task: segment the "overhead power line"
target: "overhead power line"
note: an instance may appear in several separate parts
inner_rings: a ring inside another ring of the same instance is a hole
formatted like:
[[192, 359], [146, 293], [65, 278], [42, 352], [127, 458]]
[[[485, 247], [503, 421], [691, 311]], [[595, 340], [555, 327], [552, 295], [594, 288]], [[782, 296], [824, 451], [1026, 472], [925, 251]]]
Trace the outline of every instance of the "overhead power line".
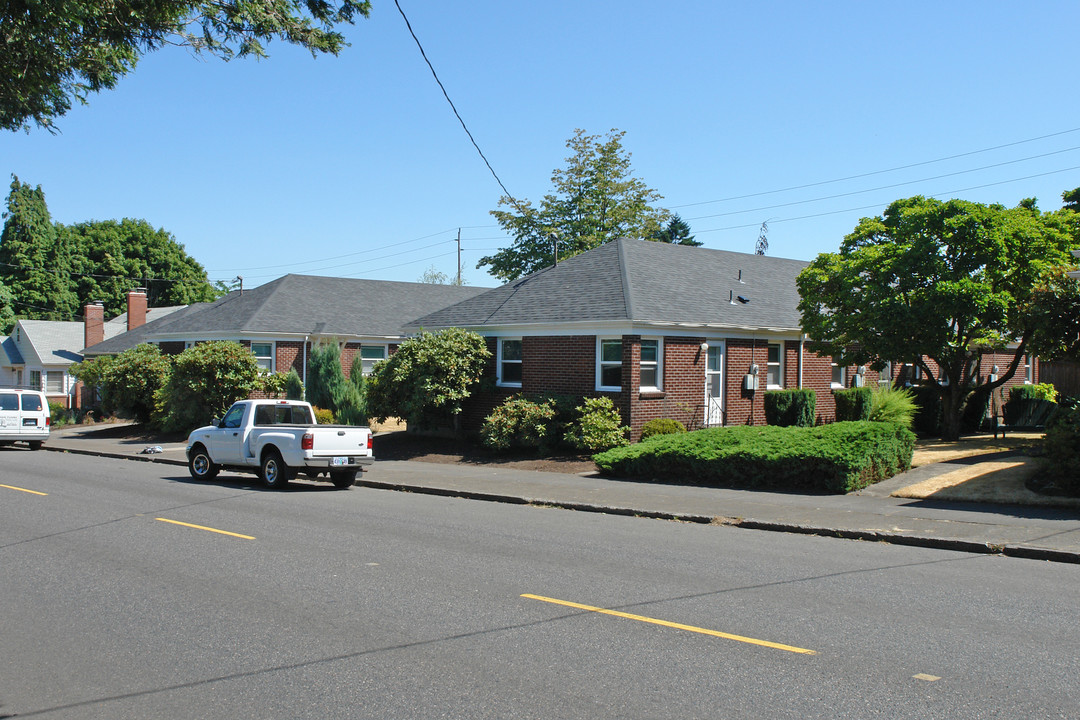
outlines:
[[[516, 201], [497, 174], [481, 149], [455, 106], [442, 82], [439, 78], [423, 47], [413, 29], [399, 2], [395, 0], [395, 4], [404, 21], [409, 32], [418, 47], [425, 62], [428, 66], [435, 80], [458, 120], [476, 150], [505, 195], [517, 206]], [[524, 212], [519, 206], [519, 212]]]
[[925, 161], [833, 179], [820, 181], [778, 189], [758, 192], [743, 195], [671, 206], [673, 209], [738, 200], [798, 190], [873, 176], [951, 160], [1033, 142], [1076, 132], [1080, 132], [1080, 128], [1075, 128], [1021, 140]]

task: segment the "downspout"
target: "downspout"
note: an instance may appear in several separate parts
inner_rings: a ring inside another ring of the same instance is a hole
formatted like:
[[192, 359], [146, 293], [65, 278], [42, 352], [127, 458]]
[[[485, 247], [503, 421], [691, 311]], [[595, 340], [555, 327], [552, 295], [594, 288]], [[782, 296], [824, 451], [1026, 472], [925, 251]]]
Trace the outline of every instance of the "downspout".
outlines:
[[803, 384], [803, 357], [804, 349], [805, 333], [800, 335], [797, 368], [797, 388], [802, 388]]
[[306, 369], [308, 336], [306, 334], [303, 342], [302, 353], [302, 381], [304, 384], [306, 389]]

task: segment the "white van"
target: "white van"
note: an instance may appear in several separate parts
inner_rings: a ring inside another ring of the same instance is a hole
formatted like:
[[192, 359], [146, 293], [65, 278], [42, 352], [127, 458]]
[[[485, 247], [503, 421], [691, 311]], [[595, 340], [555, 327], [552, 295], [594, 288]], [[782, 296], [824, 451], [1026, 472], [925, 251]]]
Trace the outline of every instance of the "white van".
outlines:
[[0, 447], [18, 441], [27, 443], [32, 450], [38, 450], [49, 436], [51, 420], [48, 403], [42, 391], [0, 388]]

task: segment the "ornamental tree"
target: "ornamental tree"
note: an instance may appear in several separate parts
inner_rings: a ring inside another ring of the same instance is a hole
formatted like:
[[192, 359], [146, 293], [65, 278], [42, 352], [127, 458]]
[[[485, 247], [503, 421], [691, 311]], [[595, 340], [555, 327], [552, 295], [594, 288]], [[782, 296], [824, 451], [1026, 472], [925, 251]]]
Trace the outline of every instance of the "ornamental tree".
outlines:
[[165, 430], [186, 432], [196, 427], [209, 423], [212, 417], [222, 415], [235, 400], [247, 397], [251, 389], [258, 383], [260, 369], [257, 361], [249, 349], [231, 341], [215, 341], [196, 344], [175, 357], [169, 378], [156, 396], [156, 409], [160, 423]]
[[475, 333], [457, 328], [450, 328], [433, 333], [423, 331], [402, 343], [394, 354], [376, 364], [366, 383], [367, 410], [371, 418], [381, 422], [392, 416], [404, 419], [411, 429], [428, 427], [451, 421], [457, 428], [463, 402], [479, 381], [490, 356], [484, 338]]
[[[811, 350], [836, 357], [845, 364], [868, 364], [879, 368], [889, 361], [916, 364], [941, 394], [943, 412], [942, 435], [946, 440], [959, 437], [964, 404], [980, 374], [980, 356], [987, 351], [1011, 347], [1016, 357], [989, 388], [997, 388], [1013, 377], [1026, 352], [1038, 352], [1059, 332], [1050, 321], [1037, 320], [1057, 301], [1054, 281], [1071, 262], [1069, 250], [1073, 242], [1060, 213], [1041, 214], [1030, 200], [1013, 209], [958, 200], [942, 201], [918, 196], [893, 202], [880, 217], [864, 218], [844, 240], [838, 253], [821, 254], [797, 277], [803, 330], [811, 339]], [[927, 360], [937, 364], [935, 373]]]
[[528, 201], [505, 196], [498, 201], [501, 208], [491, 212], [505, 232], [514, 238], [514, 242], [494, 255], [481, 258], [477, 267], [490, 266], [490, 273], [505, 281], [513, 280], [554, 264], [556, 240], [558, 245], [558, 259], [565, 259], [621, 237], [635, 237], [656, 239], [669, 215], [667, 211], [652, 207], [662, 196], [639, 179], [632, 176], [629, 153], [622, 149], [623, 131], [611, 130], [603, 141], [600, 135], [587, 135], [579, 128], [565, 144], [574, 153], [566, 159], [567, 166], [552, 173], [554, 192], [544, 196], [537, 209]]

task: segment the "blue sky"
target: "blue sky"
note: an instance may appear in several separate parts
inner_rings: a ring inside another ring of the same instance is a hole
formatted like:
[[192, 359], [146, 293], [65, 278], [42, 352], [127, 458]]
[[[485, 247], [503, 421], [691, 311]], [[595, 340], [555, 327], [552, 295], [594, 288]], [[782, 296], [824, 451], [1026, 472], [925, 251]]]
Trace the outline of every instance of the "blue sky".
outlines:
[[[1061, 207], [1061, 191], [1080, 186], [1080, 98], [1075, 91], [1080, 3], [1068, 2], [745, 3], [554, 0], [542, 3], [400, 1], [437, 72], [487, 159], [513, 195], [536, 202], [551, 189], [551, 171], [564, 165], [566, 141], [578, 127], [595, 134], [624, 129], [635, 175], [657, 190], [708, 247], [753, 253], [761, 222], [769, 221], [769, 255], [807, 260], [835, 249], [861, 217], [878, 215], [891, 200], [920, 194], [1013, 205], [1033, 195], [1045, 211]], [[134, 217], [170, 231], [215, 281], [243, 275], [249, 288], [289, 272], [415, 281], [430, 267], [454, 275], [457, 231], [461, 227], [464, 278], [474, 287], [500, 284], [475, 263], [510, 242], [490, 217], [502, 192], [453, 115], [391, 0], [374, 0], [372, 16], [345, 30], [352, 45], [336, 57], [318, 57], [274, 41], [266, 61], [197, 59], [178, 47], [145, 56], [132, 75], [59, 120], [60, 135], [39, 131], [0, 134], [0, 163], [5, 191], [11, 175], [43, 188], [54, 220], [64, 223]]]

